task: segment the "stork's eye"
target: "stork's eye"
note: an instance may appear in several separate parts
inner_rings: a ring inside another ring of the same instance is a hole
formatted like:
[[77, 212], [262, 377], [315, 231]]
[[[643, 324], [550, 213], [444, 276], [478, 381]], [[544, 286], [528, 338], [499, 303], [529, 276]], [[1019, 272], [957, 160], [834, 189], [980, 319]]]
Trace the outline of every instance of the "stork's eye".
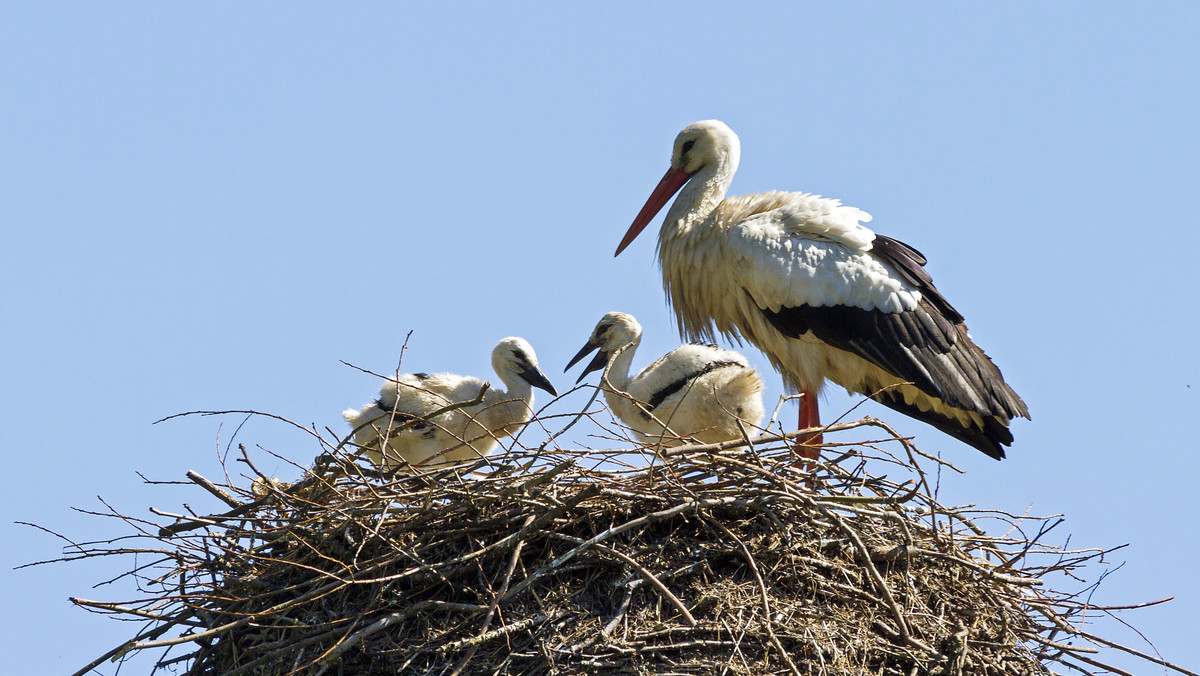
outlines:
[[695, 144], [695, 139], [691, 139], [684, 143], [681, 149], [681, 157], [687, 155], [694, 146]]

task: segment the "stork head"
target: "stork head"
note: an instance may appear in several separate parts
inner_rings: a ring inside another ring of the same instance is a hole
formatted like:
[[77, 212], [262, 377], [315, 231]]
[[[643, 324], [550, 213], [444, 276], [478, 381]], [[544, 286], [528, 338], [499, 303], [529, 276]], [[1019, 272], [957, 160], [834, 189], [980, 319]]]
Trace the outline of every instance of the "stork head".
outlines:
[[672, 153], [671, 167], [681, 171], [690, 177], [698, 172], [705, 166], [736, 155], [740, 153], [740, 143], [736, 134], [724, 123], [718, 120], [703, 120], [685, 127], [676, 137]]
[[492, 355], [492, 365], [497, 374], [511, 373], [515, 374], [534, 387], [544, 390], [553, 396], [557, 396], [556, 390], [545, 374], [539, 368], [536, 356], [530, 344], [522, 338], [516, 337], [509, 337], [502, 340], [495, 348]]
[[685, 127], [677, 136], [674, 143], [670, 167], [658, 184], [624, 236], [614, 255], [619, 255], [642, 231], [676, 192], [694, 176], [707, 168], [720, 177], [722, 182], [718, 189], [723, 193], [737, 168], [740, 156], [740, 143], [736, 134], [725, 124], [718, 120], [703, 120]]
[[580, 382], [589, 374], [606, 367], [616, 351], [632, 343], [635, 348], [640, 341], [642, 330], [640, 325], [632, 315], [619, 312], [610, 312], [605, 315], [596, 326], [586, 344], [570, 361], [565, 368], [564, 372], [573, 366], [594, 350], [598, 351], [576, 382]]

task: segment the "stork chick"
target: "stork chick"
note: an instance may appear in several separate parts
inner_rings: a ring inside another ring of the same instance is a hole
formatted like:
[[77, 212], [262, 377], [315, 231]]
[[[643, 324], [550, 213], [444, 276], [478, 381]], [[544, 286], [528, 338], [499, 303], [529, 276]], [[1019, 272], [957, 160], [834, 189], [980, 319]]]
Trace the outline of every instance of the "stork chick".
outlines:
[[424, 373], [404, 374], [385, 380], [377, 400], [359, 410], [349, 409], [342, 414], [353, 429], [354, 441], [378, 469], [389, 471], [398, 468], [403, 462], [416, 467], [444, 466], [472, 461], [487, 455], [497, 446], [499, 438], [511, 436], [531, 418], [534, 399], [532, 388], [536, 387], [557, 396], [556, 390], [539, 367], [533, 348], [523, 338], [509, 337], [501, 340], [492, 353], [493, 368], [508, 392], [489, 387], [480, 403], [432, 415], [443, 408], [477, 399], [486, 384], [478, 378], [447, 373]]
[[611, 311], [599, 321], [587, 343], [566, 366], [567, 370], [594, 350], [599, 350], [577, 381], [603, 368], [602, 389], [610, 410], [645, 442], [678, 445], [690, 437], [705, 444], [743, 438], [738, 420], [746, 424], [748, 433], [755, 432], [764, 415], [762, 399], [763, 380], [741, 354], [711, 345], [685, 344], [660, 358], [631, 378], [629, 372], [634, 354], [641, 341], [642, 328], [632, 315]]

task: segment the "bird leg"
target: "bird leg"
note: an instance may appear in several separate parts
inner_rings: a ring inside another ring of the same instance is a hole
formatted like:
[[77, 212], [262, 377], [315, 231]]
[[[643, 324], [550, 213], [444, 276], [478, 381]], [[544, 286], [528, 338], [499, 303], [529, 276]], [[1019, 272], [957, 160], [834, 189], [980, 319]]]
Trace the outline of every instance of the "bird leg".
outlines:
[[[808, 390], [801, 392], [798, 429], [806, 429], [820, 426], [818, 401], [815, 393]], [[823, 434], [818, 432], [811, 435], [797, 438], [794, 448], [801, 457], [808, 461], [818, 460], [820, 451], [816, 446], [823, 442]], [[812, 468], [812, 464], [806, 462], [804, 468], [806, 472]]]

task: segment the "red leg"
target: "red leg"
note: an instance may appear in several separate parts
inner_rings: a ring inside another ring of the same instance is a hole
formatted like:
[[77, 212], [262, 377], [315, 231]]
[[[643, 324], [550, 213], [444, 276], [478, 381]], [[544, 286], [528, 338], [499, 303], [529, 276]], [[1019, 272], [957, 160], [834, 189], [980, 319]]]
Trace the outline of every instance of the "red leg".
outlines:
[[[798, 429], [820, 427], [818, 398], [814, 392], [805, 390], [800, 399], [800, 405]], [[807, 460], [817, 460], [819, 456], [819, 448], [812, 447], [822, 443], [823, 435], [819, 432], [808, 436], [797, 438], [795, 449], [800, 456]], [[805, 470], [809, 469], [812, 465], [805, 463]]]

